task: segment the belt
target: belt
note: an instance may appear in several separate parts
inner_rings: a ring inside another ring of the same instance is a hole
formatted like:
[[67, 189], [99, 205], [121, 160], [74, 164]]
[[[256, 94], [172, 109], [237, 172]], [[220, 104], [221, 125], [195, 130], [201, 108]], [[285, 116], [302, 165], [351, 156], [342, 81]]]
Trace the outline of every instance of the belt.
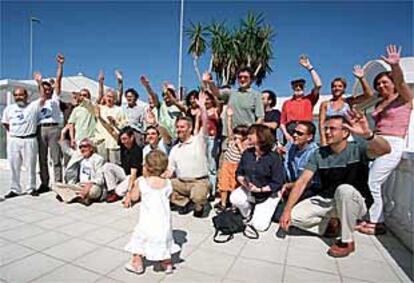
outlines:
[[39, 125], [42, 127], [46, 127], [57, 126], [60, 124], [56, 123], [44, 123]]
[[207, 176], [200, 176], [202, 177], [190, 178], [181, 179], [183, 178], [177, 178], [179, 181], [184, 182], [191, 182], [201, 180], [206, 179], [209, 177]]
[[33, 138], [37, 136], [37, 134], [35, 133], [33, 134], [32, 134], [25, 136], [11, 136], [15, 138], [26, 139]]

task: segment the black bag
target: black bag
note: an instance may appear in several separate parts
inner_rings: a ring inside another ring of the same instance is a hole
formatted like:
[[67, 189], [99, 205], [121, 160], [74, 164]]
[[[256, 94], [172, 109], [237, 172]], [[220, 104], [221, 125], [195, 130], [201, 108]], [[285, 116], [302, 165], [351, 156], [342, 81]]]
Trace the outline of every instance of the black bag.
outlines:
[[[243, 233], [247, 237], [251, 239], [258, 239], [259, 235], [255, 228], [252, 226], [244, 223], [241, 215], [230, 208], [229, 210], [225, 210], [212, 218], [213, 223], [216, 230], [215, 235], [214, 233], [213, 241], [217, 243], [224, 243], [230, 241], [234, 237], [233, 235], [237, 233]], [[219, 234], [229, 236], [223, 240], [218, 239]], [[246, 233], [246, 227], [253, 231], [253, 235]]]

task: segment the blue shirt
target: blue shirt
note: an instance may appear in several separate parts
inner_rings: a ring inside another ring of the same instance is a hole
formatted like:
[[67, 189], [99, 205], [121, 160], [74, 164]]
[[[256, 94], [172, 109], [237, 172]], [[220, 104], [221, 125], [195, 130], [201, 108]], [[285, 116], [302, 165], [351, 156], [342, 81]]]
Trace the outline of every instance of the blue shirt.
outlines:
[[[286, 170], [288, 179], [291, 182], [295, 182], [300, 176], [306, 167], [308, 163], [309, 158], [311, 157], [313, 153], [318, 147], [316, 143], [313, 142], [307, 145], [306, 145], [304, 149], [300, 150], [297, 146], [291, 143], [288, 143], [287, 148], [286, 158], [285, 159], [284, 166]], [[309, 186], [311, 187], [318, 188], [320, 187], [320, 182], [319, 175], [315, 174]]]
[[266, 200], [270, 195], [278, 192], [284, 183], [285, 175], [283, 164], [281, 160], [277, 154], [273, 152], [266, 153], [257, 159], [254, 147], [245, 150], [242, 156], [236, 172], [236, 176], [242, 176], [259, 188], [269, 185], [271, 192], [253, 193], [252, 194], [258, 202]]

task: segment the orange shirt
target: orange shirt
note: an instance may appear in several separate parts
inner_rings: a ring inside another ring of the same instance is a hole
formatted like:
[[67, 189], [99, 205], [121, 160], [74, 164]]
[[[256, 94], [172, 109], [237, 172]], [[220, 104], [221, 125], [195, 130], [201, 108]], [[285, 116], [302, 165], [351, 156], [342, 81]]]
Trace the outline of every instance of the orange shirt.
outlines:
[[306, 96], [298, 97], [299, 98], [294, 97], [284, 102], [283, 107], [282, 105], [281, 124], [285, 125], [292, 121], [313, 121], [313, 108], [317, 102], [319, 98], [319, 93], [312, 91], [312, 93]]

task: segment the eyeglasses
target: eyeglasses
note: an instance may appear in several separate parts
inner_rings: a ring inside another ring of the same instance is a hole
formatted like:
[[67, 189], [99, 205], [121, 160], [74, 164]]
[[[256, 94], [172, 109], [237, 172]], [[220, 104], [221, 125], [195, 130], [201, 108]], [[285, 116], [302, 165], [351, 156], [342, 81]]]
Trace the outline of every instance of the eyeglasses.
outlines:
[[294, 129], [293, 134], [299, 135], [297, 136], [302, 136], [306, 134], [306, 133], [296, 130], [295, 131]]
[[330, 131], [337, 131], [342, 130], [345, 128], [343, 127], [333, 127], [325, 126], [324, 128], [325, 132], [329, 130]]

